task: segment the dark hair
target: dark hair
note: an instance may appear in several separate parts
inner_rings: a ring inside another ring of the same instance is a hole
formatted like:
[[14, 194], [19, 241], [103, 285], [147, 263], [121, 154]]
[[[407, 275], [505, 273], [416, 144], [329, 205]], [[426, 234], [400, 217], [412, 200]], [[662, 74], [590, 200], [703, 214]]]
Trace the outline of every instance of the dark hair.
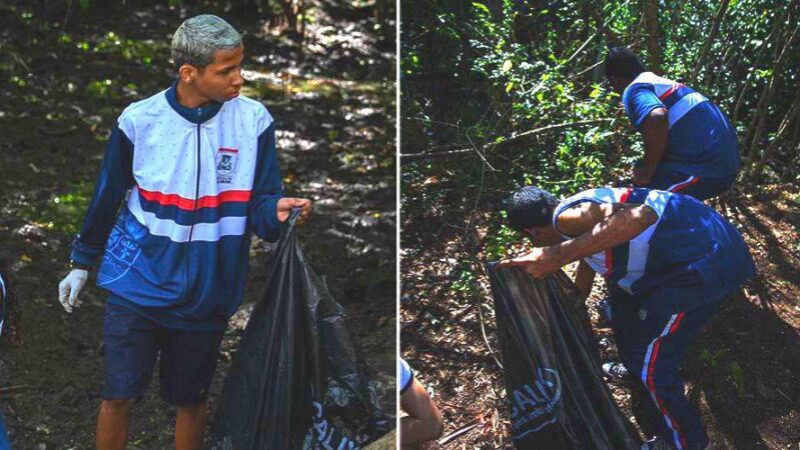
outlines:
[[614, 75], [629, 78], [634, 78], [646, 70], [644, 66], [635, 53], [628, 48], [624, 47], [611, 47], [604, 61], [604, 67], [606, 78]]
[[528, 186], [520, 189], [513, 194], [507, 201], [507, 217], [509, 225], [513, 230], [520, 231], [530, 228], [543, 226], [551, 224], [554, 210], [558, 204], [558, 200], [550, 193], [534, 186]]

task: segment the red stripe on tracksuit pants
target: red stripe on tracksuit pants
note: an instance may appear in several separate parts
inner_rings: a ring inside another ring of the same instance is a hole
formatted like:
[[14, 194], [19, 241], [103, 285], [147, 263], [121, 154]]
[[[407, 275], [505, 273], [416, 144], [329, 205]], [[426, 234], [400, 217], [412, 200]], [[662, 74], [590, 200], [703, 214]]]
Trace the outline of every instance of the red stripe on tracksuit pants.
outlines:
[[699, 417], [684, 395], [684, 382], [677, 371], [683, 361], [687, 348], [692, 339], [717, 311], [720, 301], [693, 310], [675, 313], [648, 311], [639, 305], [647, 305], [646, 301], [636, 301], [630, 295], [611, 294], [613, 326], [620, 355], [628, 371], [639, 377], [660, 417], [660, 421], [654, 424], [660, 437], [679, 449], [704, 449], [709, 441]]

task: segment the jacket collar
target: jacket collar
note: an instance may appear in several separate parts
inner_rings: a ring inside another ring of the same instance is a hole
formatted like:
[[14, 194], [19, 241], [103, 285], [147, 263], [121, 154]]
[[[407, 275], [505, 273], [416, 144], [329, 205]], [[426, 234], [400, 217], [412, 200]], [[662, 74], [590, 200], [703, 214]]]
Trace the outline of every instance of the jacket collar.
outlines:
[[166, 98], [170, 106], [180, 115], [188, 121], [195, 124], [201, 124], [211, 119], [218, 113], [222, 106], [223, 103], [213, 102], [204, 107], [194, 108], [188, 108], [180, 104], [177, 98], [177, 79], [166, 92]]

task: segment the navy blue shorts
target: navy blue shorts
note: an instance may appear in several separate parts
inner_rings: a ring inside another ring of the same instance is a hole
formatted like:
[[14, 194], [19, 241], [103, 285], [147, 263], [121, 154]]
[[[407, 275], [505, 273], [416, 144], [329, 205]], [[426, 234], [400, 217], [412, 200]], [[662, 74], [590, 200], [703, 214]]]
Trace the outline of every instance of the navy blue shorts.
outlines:
[[194, 331], [166, 328], [122, 306], [106, 303], [104, 330], [106, 374], [106, 384], [102, 396], [104, 400], [119, 399], [139, 399], [143, 396], [152, 375], [156, 360], [159, 359], [160, 395], [164, 401], [176, 406], [192, 406], [204, 403], [216, 366], [217, 357], [224, 331]]

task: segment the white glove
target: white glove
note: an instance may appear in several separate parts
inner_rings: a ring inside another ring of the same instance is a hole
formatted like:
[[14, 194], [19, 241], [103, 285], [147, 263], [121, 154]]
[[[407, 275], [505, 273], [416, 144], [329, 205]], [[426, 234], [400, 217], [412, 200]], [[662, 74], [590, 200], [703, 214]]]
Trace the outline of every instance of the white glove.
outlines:
[[80, 269], [73, 269], [59, 284], [59, 301], [67, 312], [71, 313], [73, 307], [79, 307], [81, 304], [77, 297], [84, 286], [88, 278], [88, 271]]

